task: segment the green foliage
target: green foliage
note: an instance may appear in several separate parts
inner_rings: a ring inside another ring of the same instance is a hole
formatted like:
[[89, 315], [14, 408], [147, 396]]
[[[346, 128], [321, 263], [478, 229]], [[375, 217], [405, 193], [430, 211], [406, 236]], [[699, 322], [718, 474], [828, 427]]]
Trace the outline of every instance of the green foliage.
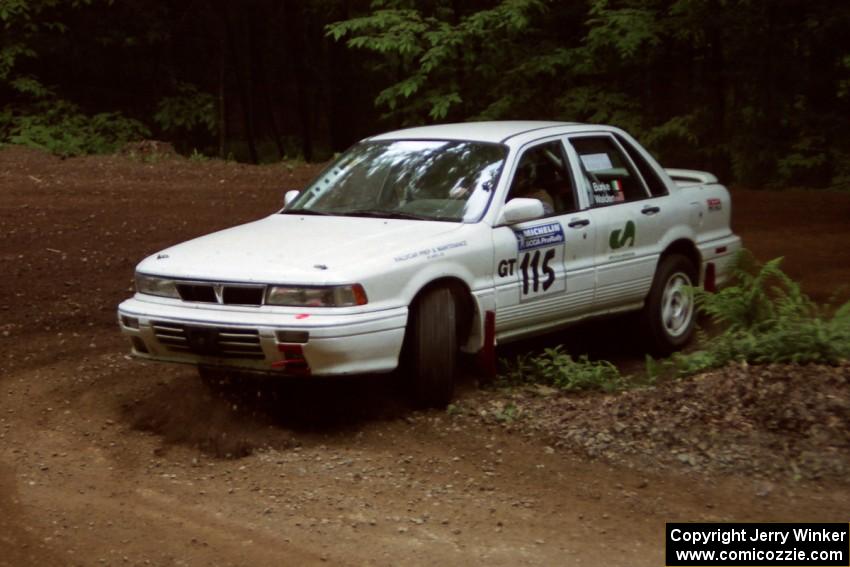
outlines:
[[807, 179], [818, 174], [818, 170], [824, 168], [827, 164], [829, 154], [826, 150], [827, 143], [822, 136], [814, 135], [809, 135], [800, 138], [793, 143], [788, 154], [781, 157], [777, 160], [777, 184], [787, 186], [788, 184], [807, 185]]
[[177, 94], [162, 98], [157, 105], [157, 111], [154, 115], [154, 120], [165, 132], [187, 132], [197, 128], [202, 128], [212, 135], [216, 130], [216, 109], [215, 98], [210, 94], [199, 91], [196, 86], [188, 83], [180, 82], [176, 86]]
[[718, 3], [701, 0], [589, 0], [585, 2], [498, 0], [483, 3], [409, 0], [372, 2], [372, 11], [325, 27], [329, 36], [353, 49], [373, 53], [388, 82], [374, 100], [397, 123], [450, 120], [538, 118], [610, 123], [629, 130], [669, 163], [712, 170], [722, 177], [753, 185], [789, 184], [846, 186], [850, 175], [850, 143], [841, 126], [850, 112], [850, 40], [844, 30], [850, 26], [850, 8], [818, 1], [779, 8], [777, 3], [730, 0]]
[[586, 39], [589, 48], [594, 51], [611, 50], [622, 60], [628, 60], [638, 55], [642, 49], [658, 46], [662, 40], [661, 36], [662, 30], [657, 11], [654, 6], [647, 5], [639, 7], [610, 8], [613, 3], [608, 0], [593, 0], [590, 4], [588, 24], [589, 29]]
[[[0, 85], [7, 81], [15, 89], [15, 67], [20, 60], [37, 58], [39, 53], [31, 46], [40, 34], [53, 32], [61, 34], [67, 31], [67, 27], [63, 22], [45, 17], [50, 10], [63, 5], [62, 0], [0, 0], [0, 70]], [[68, 3], [73, 9], [91, 3], [91, 0], [74, 0]]]
[[[850, 3], [831, 0], [788, 2], [737, 0], [587, 0], [579, 3], [550, 0], [397, 0], [296, 2], [284, 9], [274, 0], [255, 0], [249, 10], [238, 10], [233, 3], [66, 0], [0, 0], [0, 99], [18, 115], [29, 114], [32, 103], [53, 98], [81, 101], [92, 114], [108, 107], [155, 125], [178, 148], [229, 151], [255, 159], [262, 139], [274, 142], [272, 158], [299, 153], [310, 160], [384, 128], [374, 121], [383, 112], [391, 127], [431, 122], [491, 119], [545, 119], [610, 123], [628, 130], [671, 166], [711, 170], [727, 183], [850, 187], [850, 138], [845, 134], [850, 99]], [[297, 152], [281, 148], [284, 137], [295, 137]], [[217, 110], [223, 113], [222, 132], [218, 132]]]
[[547, 348], [539, 355], [527, 354], [519, 356], [513, 361], [502, 361], [504, 370], [500, 375], [501, 382], [505, 385], [527, 383], [534, 383], [550, 385], [563, 390], [573, 391], [578, 390], [594, 390], [613, 391], [623, 386], [624, 382], [617, 368], [609, 361], [590, 361], [587, 356], [582, 356], [575, 360], [568, 354], [563, 351], [561, 345], [554, 348]]
[[119, 113], [100, 113], [90, 116], [82, 113], [76, 105], [62, 100], [46, 100], [33, 105], [24, 113], [7, 106], [0, 114], [0, 142], [24, 145], [44, 150], [62, 156], [72, 156], [96, 153], [111, 153], [128, 142], [140, 139], [150, 135], [146, 127], [138, 121], [126, 118]]
[[118, 112], [101, 112], [90, 116], [85, 114], [74, 104], [57, 97], [54, 89], [45, 85], [34, 75], [20, 70], [22, 62], [39, 58], [39, 49], [48, 37], [65, 34], [69, 27], [58, 18], [61, 11], [91, 4], [91, 0], [75, 0], [69, 3], [58, 0], [0, 0], [0, 89], [7, 89], [16, 99], [0, 109], [0, 143], [20, 144], [45, 150], [63, 156], [111, 152], [128, 141], [137, 139], [150, 134], [139, 121], [128, 119]]
[[45, 86], [35, 78], [31, 76], [20, 76], [10, 81], [9, 80], [9, 85], [17, 92], [25, 95], [29, 95], [36, 99], [44, 99], [55, 95], [53, 91]]
[[35, 52], [21, 43], [13, 43], [0, 46], [0, 80], [5, 80], [9, 78], [15, 65], [20, 58], [25, 57], [35, 57]]
[[405, 7], [383, 8], [385, 2], [378, 0], [373, 3], [373, 11], [368, 15], [330, 24], [326, 27], [328, 36], [336, 40], [346, 39], [346, 46], [379, 54], [387, 67], [402, 68], [406, 76], [382, 90], [375, 99], [376, 105], [386, 107], [391, 112], [414, 121], [426, 116], [433, 120], [442, 120], [451, 115], [453, 110], [462, 108], [464, 98], [459, 89], [462, 76], [477, 72], [469, 67], [479, 64], [472, 54], [476, 52], [489, 52], [521, 36], [531, 24], [534, 15], [544, 11], [546, 3], [539, 0], [504, 0], [492, 8], [462, 14], [439, 3], [430, 14], [420, 9]]
[[699, 350], [689, 353], [678, 353], [664, 361], [647, 360], [647, 373], [653, 378], [662, 375], [685, 376], [725, 365], [730, 362], [765, 363], [819, 363], [834, 364], [850, 358], [850, 302], [843, 305], [831, 317], [825, 314], [824, 309], [814, 304], [802, 291], [799, 286], [780, 269], [781, 257], [760, 266], [749, 253], [742, 253], [734, 270], [735, 283], [714, 294], [696, 289], [697, 304], [723, 331], [717, 336], [700, 335]]
[[194, 148], [189, 156], [189, 160], [195, 162], [199, 162], [201, 163], [209, 161], [210, 158], [197, 150], [197, 148]]

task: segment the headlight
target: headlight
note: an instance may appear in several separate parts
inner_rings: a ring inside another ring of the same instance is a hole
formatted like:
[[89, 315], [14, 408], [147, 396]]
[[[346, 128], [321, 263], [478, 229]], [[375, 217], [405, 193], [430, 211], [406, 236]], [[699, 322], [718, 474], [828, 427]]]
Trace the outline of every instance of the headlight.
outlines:
[[167, 279], [140, 274], [136, 273], [135, 277], [136, 289], [139, 293], [180, 299], [174, 280]]
[[359, 284], [328, 287], [282, 286], [270, 286], [267, 293], [266, 304], [287, 306], [310, 307], [345, 307], [367, 304], [367, 298], [363, 287]]

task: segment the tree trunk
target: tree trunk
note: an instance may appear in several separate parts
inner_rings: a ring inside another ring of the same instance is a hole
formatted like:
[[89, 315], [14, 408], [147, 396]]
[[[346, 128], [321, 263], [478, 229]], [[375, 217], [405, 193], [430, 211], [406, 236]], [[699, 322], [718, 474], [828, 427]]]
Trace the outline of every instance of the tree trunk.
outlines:
[[286, 153], [282, 141], [276, 119], [273, 102], [269, 86], [268, 76], [265, 69], [264, 58], [263, 53], [265, 45], [258, 46], [258, 39], [260, 32], [257, 26], [251, 25], [252, 31], [249, 38], [251, 50], [251, 55], [256, 67], [256, 75], [259, 87], [262, 91], [262, 98], [266, 115], [278, 153], [279, 158], [283, 159]]
[[251, 107], [249, 87], [246, 83], [239, 60], [238, 55], [232, 22], [228, 13], [226, 0], [222, 0], [220, 4], [222, 16], [225, 24], [227, 41], [231, 60], [236, 76], [238, 89], [244, 122], [246, 138], [252, 162], [256, 164], [259, 162], [255, 141], [254, 129], [252, 111]]
[[290, 59], [293, 63], [295, 80], [296, 97], [298, 109], [303, 159], [310, 162], [313, 157], [312, 122], [312, 106], [307, 92], [309, 77], [306, 63], [304, 59], [307, 52], [303, 36], [304, 28], [304, 10], [300, 3], [289, 0], [287, 4], [286, 33]]
[[223, 40], [219, 42], [219, 72], [218, 105], [218, 155], [222, 160], [226, 157], [225, 153], [226, 149], [227, 135], [226, 106], [226, 99], [225, 95], [226, 89], [225, 80], [226, 82], [226, 70], [225, 47]]

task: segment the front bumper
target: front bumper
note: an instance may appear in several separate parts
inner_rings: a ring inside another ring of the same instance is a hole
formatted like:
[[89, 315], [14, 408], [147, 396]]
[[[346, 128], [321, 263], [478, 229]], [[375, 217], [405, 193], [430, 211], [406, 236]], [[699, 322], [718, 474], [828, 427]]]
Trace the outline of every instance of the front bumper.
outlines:
[[[137, 296], [119, 304], [118, 315], [121, 332], [131, 339], [133, 355], [139, 358], [159, 361], [223, 367], [279, 374], [336, 375], [390, 371], [397, 367], [407, 320], [407, 307], [370, 312], [340, 315], [317, 309], [266, 312], [258, 308], [237, 309], [215, 305], [182, 304]], [[304, 364], [291, 364], [293, 349], [298, 351], [309, 369], [305, 373]]]

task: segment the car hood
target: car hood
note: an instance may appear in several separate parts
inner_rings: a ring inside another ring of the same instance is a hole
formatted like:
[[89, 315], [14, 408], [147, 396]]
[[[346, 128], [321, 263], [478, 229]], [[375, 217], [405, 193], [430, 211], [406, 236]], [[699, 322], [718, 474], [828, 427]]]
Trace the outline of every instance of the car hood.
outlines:
[[353, 276], [358, 266], [390, 260], [395, 256], [428, 247], [431, 239], [459, 229], [463, 225], [458, 223], [372, 218], [315, 216], [284, 214], [276, 214], [263, 219], [217, 232], [170, 247], [142, 261], [137, 268], [142, 273], [192, 279], [250, 282], [323, 283], [341, 282]]

